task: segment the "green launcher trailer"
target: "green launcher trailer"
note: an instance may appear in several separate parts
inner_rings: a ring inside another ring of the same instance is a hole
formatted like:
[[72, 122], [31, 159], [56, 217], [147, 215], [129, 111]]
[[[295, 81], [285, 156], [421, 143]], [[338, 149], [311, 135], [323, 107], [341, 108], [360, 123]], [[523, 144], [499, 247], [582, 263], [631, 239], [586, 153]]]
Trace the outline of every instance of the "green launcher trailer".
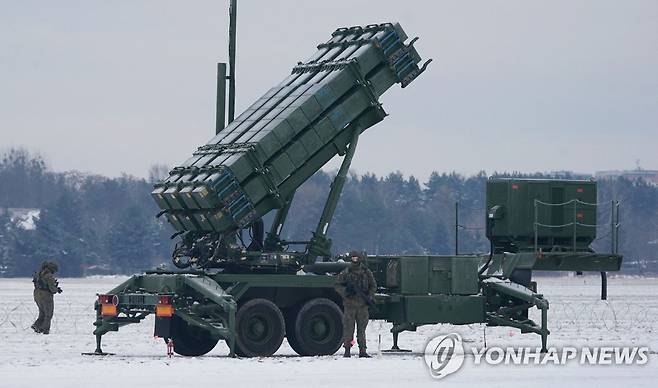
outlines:
[[[171, 257], [176, 271], [154, 270], [135, 276], [97, 297], [95, 331], [97, 347], [94, 354], [104, 354], [100, 345], [104, 335], [155, 314], [154, 336], [161, 337], [181, 356], [199, 356], [211, 351], [220, 340], [226, 341], [232, 355], [249, 357], [274, 355], [286, 338], [293, 350], [303, 356], [331, 355], [342, 345], [342, 301], [334, 289], [335, 275], [348, 265], [332, 252], [328, 231], [360, 134], [386, 117], [378, 98], [396, 83], [405, 88], [427, 68], [413, 45], [399, 24], [389, 23], [337, 29], [307, 61], [298, 63], [287, 78], [266, 93], [227, 126], [220, 125], [216, 136], [156, 185], [151, 195], [174, 230], [177, 243]], [[547, 317], [549, 305], [532, 280], [532, 270], [618, 271], [622, 257], [616, 254], [596, 254], [589, 247], [595, 236], [596, 195], [594, 182], [576, 181], [489, 180], [487, 187], [487, 235], [491, 242], [491, 253], [480, 255], [427, 256], [368, 256], [366, 263], [376, 277], [378, 288], [374, 305], [370, 308], [371, 318], [391, 322], [395, 350], [399, 333], [423, 325], [442, 323], [463, 324], [482, 323], [492, 326], [507, 326], [538, 335], [545, 350], [549, 333]], [[280, 236], [296, 189], [337, 154], [344, 160], [331, 186], [321, 217], [308, 241], [287, 241]], [[261, 218], [272, 211], [275, 215], [267, 233]], [[539, 323], [528, 318], [529, 308], [541, 311]], [[253, 237], [248, 242], [242, 239], [244, 229]], [[544, 226], [570, 224], [560, 229]]]

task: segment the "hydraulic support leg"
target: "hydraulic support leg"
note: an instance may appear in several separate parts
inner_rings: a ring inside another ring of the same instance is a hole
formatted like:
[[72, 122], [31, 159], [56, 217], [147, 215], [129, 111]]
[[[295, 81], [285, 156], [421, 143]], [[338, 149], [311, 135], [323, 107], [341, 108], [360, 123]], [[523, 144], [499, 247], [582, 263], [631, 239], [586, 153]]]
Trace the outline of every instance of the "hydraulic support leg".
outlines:
[[304, 264], [311, 264], [315, 261], [317, 257], [329, 257], [331, 254], [331, 240], [326, 237], [332, 219], [347, 177], [348, 172], [357, 146], [360, 133], [358, 127], [355, 127], [353, 134], [337, 175], [334, 179], [318, 225], [307, 248], [307, 262]]
[[607, 273], [605, 272], [601, 272], [601, 300], [607, 300]]
[[395, 324], [391, 330], [393, 337], [393, 344], [390, 350], [383, 350], [382, 352], [390, 353], [401, 352], [411, 352], [411, 349], [400, 349], [398, 345], [398, 341], [399, 333], [403, 331], [416, 331], [416, 326], [410, 324], [404, 323], [406, 324]]

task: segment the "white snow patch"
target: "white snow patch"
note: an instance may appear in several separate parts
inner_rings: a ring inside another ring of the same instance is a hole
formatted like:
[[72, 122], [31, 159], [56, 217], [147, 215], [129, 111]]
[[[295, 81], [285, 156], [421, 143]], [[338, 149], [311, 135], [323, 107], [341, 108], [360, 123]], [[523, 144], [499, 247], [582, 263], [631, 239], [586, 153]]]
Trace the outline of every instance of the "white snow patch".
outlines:
[[30, 209], [24, 216], [19, 219], [15, 220], [18, 226], [19, 227], [25, 230], [36, 230], [36, 221], [39, 219], [41, 210], [37, 209]]
[[[537, 387], [573, 386], [602, 388], [623, 386], [653, 387], [658, 376], [656, 349], [658, 345], [658, 279], [609, 278], [609, 301], [598, 301], [600, 280], [594, 277], [574, 278], [538, 278], [539, 288], [551, 303], [549, 313], [549, 346], [650, 346], [652, 353], [646, 366], [582, 366], [576, 365], [474, 366], [472, 357], [468, 357], [462, 369], [440, 381], [432, 380], [420, 354], [429, 340], [436, 335], [457, 332], [463, 337], [466, 348], [483, 346], [484, 325], [437, 325], [420, 327], [417, 332], [405, 332], [400, 335], [400, 345], [415, 352], [401, 355], [377, 354], [378, 349], [391, 347], [390, 324], [373, 320], [368, 327], [368, 350], [376, 356], [372, 359], [343, 359], [340, 355], [323, 357], [297, 357], [287, 343], [272, 358], [232, 359], [227, 357], [228, 349], [223, 342], [205, 357], [188, 358], [177, 356], [166, 358], [163, 340], [154, 339], [152, 317], [141, 324], [122, 327], [118, 333], [108, 333], [103, 340], [103, 349], [117, 355], [105, 357], [81, 356], [81, 352], [94, 351], [93, 323], [94, 317], [93, 304], [97, 293], [109, 291], [126, 277], [104, 276], [84, 279], [59, 279], [65, 293], [55, 296], [55, 314], [51, 335], [34, 334], [29, 327], [36, 316], [31, 279], [0, 279], [0, 386], [13, 388], [47, 386], [54, 388], [77, 386], [101, 388], [122, 385], [152, 387], [214, 386], [261, 387], [409, 387], [507, 387], [522, 385]], [[508, 328], [486, 328], [486, 338], [488, 346], [539, 346], [539, 337]], [[533, 312], [530, 317], [537, 320], [539, 315]]]
[[39, 219], [41, 210], [34, 208], [8, 208], [7, 211], [10, 217], [12, 223], [16, 225], [16, 226], [25, 230], [36, 230], [36, 221]]

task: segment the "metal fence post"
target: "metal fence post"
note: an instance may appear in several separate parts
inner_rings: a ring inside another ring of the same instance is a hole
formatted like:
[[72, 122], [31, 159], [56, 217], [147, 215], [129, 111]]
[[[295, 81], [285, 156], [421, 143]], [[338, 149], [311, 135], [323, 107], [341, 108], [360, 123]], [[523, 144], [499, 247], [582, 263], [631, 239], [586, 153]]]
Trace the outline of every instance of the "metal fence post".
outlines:
[[539, 251], [538, 250], [538, 201], [536, 198], [534, 201], [534, 224], [533, 222], [534, 230], [534, 238], [535, 252]]
[[619, 253], [619, 201], [616, 201], [615, 204], [615, 254]]
[[455, 202], [455, 255], [459, 255], [459, 236], [458, 238], [459, 230], [459, 202]]
[[615, 219], [614, 215], [615, 211], [615, 204], [614, 200], [611, 200], [611, 205], [610, 224], [610, 228], [611, 250], [611, 254], [615, 254]]

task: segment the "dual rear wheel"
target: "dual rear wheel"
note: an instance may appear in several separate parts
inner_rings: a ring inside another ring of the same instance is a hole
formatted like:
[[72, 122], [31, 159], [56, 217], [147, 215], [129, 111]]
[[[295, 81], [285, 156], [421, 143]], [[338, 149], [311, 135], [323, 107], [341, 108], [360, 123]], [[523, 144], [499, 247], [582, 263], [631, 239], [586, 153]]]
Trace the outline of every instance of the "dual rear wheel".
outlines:
[[287, 309], [285, 316], [275, 304], [268, 300], [259, 298], [251, 300], [240, 307], [236, 316], [237, 333], [236, 346], [236, 353], [241, 356], [251, 357], [270, 356], [278, 350], [285, 336], [293, 350], [300, 355], [305, 356], [332, 355], [339, 349], [342, 343], [342, 310], [332, 301], [325, 298], [315, 298], [291, 309]]
[[287, 316], [286, 329], [286, 335], [290, 345], [297, 354], [304, 356], [309, 356], [330, 355], [335, 353], [340, 347], [342, 343], [343, 331], [342, 322], [343, 314], [340, 308], [331, 300], [324, 298], [316, 298], [308, 301], [297, 308], [290, 310]]
[[[303, 356], [332, 355], [341, 347], [343, 334], [342, 323], [343, 313], [336, 303], [326, 298], [315, 298], [287, 310], [285, 316], [273, 302], [263, 298], [256, 298], [242, 304], [236, 314], [236, 354], [243, 357], [265, 357], [273, 355], [279, 348], [285, 336], [294, 351]], [[208, 332], [188, 325], [179, 317], [174, 316], [172, 323], [172, 338], [174, 342], [174, 352], [184, 356], [197, 356], [205, 354], [214, 348], [218, 341], [212, 338]]]
[[236, 315], [236, 354], [243, 357], [247, 357], [270, 356], [276, 352], [283, 341], [285, 329], [285, 325], [283, 315], [278, 307], [272, 302], [266, 299], [258, 298], [251, 300], [240, 306]]

